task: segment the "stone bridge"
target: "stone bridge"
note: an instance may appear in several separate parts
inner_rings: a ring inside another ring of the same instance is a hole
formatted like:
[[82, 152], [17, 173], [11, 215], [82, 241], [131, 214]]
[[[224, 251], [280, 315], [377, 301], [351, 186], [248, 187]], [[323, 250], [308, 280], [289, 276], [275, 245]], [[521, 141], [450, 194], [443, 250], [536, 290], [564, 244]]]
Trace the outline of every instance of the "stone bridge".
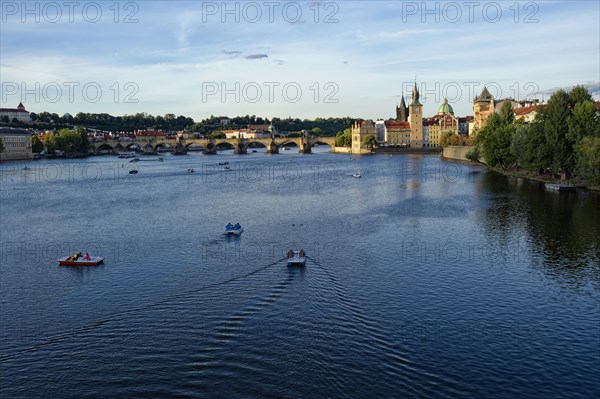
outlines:
[[114, 153], [122, 151], [128, 151], [137, 146], [142, 149], [144, 153], [153, 154], [162, 148], [172, 151], [176, 154], [185, 154], [191, 145], [199, 146], [205, 154], [215, 154], [218, 148], [233, 148], [235, 154], [246, 154], [250, 145], [255, 144], [266, 148], [268, 153], [274, 154], [279, 153], [279, 149], [293, 144], [299, 148], [299, 153], [310, 153], [313, 146], [317, 144], [325, 144], [330, 146], [333, 151], [335, 144], [335, 137], [320, 137], [274, 138], [252, 139], [241, 138], [225, 139], [185, 139], [181, 138], [175, 139], [158, 139], [151, 137], [139, 137], [133, 140], [111, 140], [99, 142], [92, 142], [90, 152], [97, 154], [105, 152]]

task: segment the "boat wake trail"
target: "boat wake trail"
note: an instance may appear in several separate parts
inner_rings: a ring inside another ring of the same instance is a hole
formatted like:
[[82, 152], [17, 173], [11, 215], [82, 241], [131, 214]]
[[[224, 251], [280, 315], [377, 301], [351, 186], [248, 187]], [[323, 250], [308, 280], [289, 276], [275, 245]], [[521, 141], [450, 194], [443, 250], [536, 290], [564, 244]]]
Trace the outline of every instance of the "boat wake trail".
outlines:
[[[412, 394], [416, 397], [435, 397], [437, 391], [434, 388], [437, 383], [447, 386], [452, 386], [454, 381], [448, 379], [444, 376], [438, 376], [433, 372], [424, 370], [422, 366], [410, 359], [407, 351], [398, 344], [391, 341], [389, 337], [396, 336], [393, 332], [366, 314], [352, 297], [330, 269], [317, 260], [307, 257], [311, 264], [318, 266], [318, 268], [330, 282], [330, 287], [335, 296], [336, 307], [340, 308], [343, 314], [350, 315], [351, 319], [345, 317], [339, 320], [335, 320], [336, 325], [340, 326], [340, 330], [353, 332], [348, 339], [353, 341], [360, 337], [360, 343], [357, 342], [356, 356], [362, 356], [366, 353], [371, 353], [375, 361], [370, 363], [378, 369], [378, 375], [385, 376], [379, 383], [389, 384], [391, 388], [396, 389], [400, 388], [403, 392]], [[431, 387], [421, 385], [417, 386], [410, 381], [423, 381], [424, 379], [432, 382]], [[465, 392], [457, 392], [458, 397]]]
[[[237, 281], [243, 280], [259, 273], [285, 260], [287, 258], [282, 258], [246, 273], [231, 277], [231, 278], [192, 289], [185, 290], [179, 287], [177, 294], [173, 294], [155, 302], [107, 314], [101, 320], [97, 320], [78, 328], [70, 329], [66, 332], [56, 334], [43, 341], [27, 347], [16, 350], [11, 353], [0, 355], [0, 362], [14, 359], [28, 352], [34, 352], [45, 347], [71, 339], [75, 336], [95, 333], [99, 327], [102, 327], [110, 323], [120, 321], [123, 317], [134, 316], [142, 312], [161, 307], [173, 301], [184, 299], [194, 294], [227, 285]], [[273, 292], [265, 300], [266, 304], [278, 297], [278, 290], [276, 286]], [[192, 284], [192, 279], [187, 279], [185, 285]], [[284, 285], [290, 284], [285, 282]]]

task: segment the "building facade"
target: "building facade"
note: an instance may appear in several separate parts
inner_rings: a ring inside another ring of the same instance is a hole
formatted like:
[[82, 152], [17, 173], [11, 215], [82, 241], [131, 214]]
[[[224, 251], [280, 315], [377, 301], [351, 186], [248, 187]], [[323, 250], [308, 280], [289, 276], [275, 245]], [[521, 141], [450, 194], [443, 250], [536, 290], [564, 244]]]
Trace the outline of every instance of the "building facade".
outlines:
[[352, 141], [352, 145], [351, 150], [353, 154], [359, 154], [369, 152], [362, 149], [363, 145], [365, 139], [369, 134], [376, 135], [376, 128], [374, 123], [370, 119], [365, 121], [356, 121], [353, 125], [351, 131]]
[[15, 119], [20, 122], [31, 123], [31, 119], [30, 114], [25, 108], [21, 102], [16, 108], [0, 108], [0, 122], [3, 119], [8, 118], [8, 121], [11, 122]]
[[0, 161], [19, 160], [26, 160], [33, 159], [31, 136], [31, 134], [28, 130], [12, 128], [2, 127], [0, 129], [0, 138], [2, 141], [5, 149], [0, 154]]
[[385, 121], [385, 130], [386, 134], [385, 141], [388, 145], [406, 147], [410, 146], [411, 134], [410, 122], [405, 121]]
[[489, 116], [494, 113], [495, 107], [495, 103], [494, 98], [489, 92], [485, 86], [483, 87], [482, 93], [474, 98], [473, 107], [474, 115], [473, 134], [476, 135], [478, 131], [484, 127]]

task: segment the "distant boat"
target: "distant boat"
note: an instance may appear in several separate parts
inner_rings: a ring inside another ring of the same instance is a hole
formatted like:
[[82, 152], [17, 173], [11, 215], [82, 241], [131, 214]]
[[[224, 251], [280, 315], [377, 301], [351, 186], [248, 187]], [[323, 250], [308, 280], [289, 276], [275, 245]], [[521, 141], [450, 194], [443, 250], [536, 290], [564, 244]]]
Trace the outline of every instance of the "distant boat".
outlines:
[[239, 223], [236, 223], [236, 225], [227, 224], [229, 225], [227, 225], [225, 230], [224, 235], [240, 235], [244, 230]]
[[294, 265], [303, 266], [305, 265], [306, 257], [304, 250], [300, 249], [302, 250], [297, 251], [295, 250], [291, 250], [288, 252], [287, 265], [290, 266]]
[[221, 166], [227, 165], [230, 163], [228, 162], [219, 162], [220, 167]]
[[288, 151], [291, 149], [289, 147], [285, 146], [281, 149], [284, 151]]
[[257, 153], [257, 150], [252, 150], [252, 153]]
[[138, 170], [134, 169], [135, 170], [131, 170], [130, 169], [129, 174], [138, 174]]
[[356, 172], [358, 173], [354, 173], [352, 176], [352, 177], [357, 178], [361, 178], [361, 176], [360, 172]]
[[90, 257], [90, 259], [85, 259], [85, 257], [80, 257], [76, 260], [71, 256], [67, 256], [62, 258], [58, 259], [59, 265], [64, 266], [93, 266], [98, 265], [103, 263], [105, 257]]
[[195, 173], [195, 170], [192, 168], [191, 168], [186, 171], [189, 173]]
[[136, 152], [121, 152], [118, 154], [119, 158], [126, 158], [124, 159], [131, 158], [135, 158], [136, 156]]
[[576, 186], [568, 184], [564, 184], [546, 183], [545, 186], [546, 189], [552, 191], [576, 191]]

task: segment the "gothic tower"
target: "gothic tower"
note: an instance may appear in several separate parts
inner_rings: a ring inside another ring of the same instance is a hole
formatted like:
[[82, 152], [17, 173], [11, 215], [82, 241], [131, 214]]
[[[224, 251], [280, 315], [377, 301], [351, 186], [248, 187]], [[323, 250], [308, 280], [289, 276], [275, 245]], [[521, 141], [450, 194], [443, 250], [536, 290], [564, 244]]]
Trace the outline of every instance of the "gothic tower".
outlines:
[[408, 108], [405, 103], [404, 96], [402, 95], [401, 101], [399, 106], [396, 107], [396, 121], [399, 121], [404, 122], [408, 121]]
[[423, 128], [422, 124], [423, 112], [423, 105], [419, 101], [419, 94], [416, 81], [412, 93], [412, 101], [410, 105], [409, 113], [410, 131], [410, 147], [415, 148], [419, 148], [423, 147]]

